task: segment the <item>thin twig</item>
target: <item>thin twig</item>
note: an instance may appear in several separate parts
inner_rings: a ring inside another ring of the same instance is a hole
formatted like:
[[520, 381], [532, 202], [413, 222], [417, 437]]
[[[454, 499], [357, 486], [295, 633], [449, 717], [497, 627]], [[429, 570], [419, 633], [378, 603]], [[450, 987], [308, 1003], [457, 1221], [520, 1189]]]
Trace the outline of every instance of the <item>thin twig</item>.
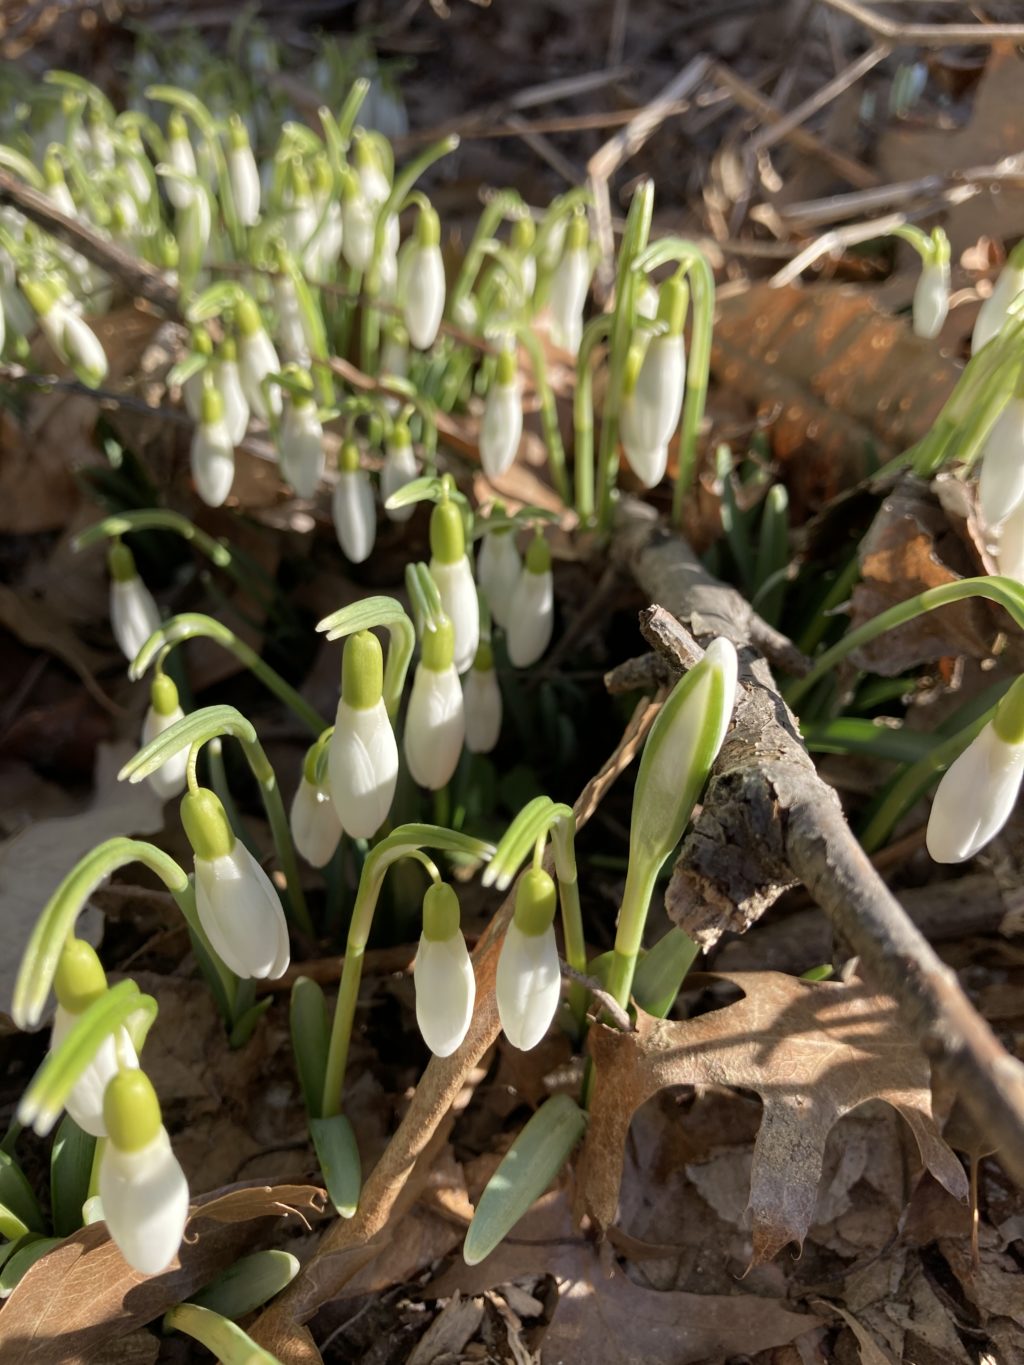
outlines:
[[893, 45], [900, 44], [939, 47], [979, 44], [992, 44], [1005, 40], [1017, 43], [1024, 41], [1024, 24], [903, 24], [876, 13], [854, 0], [824, 0], [834, 9], [856, 20], [869, 30]]
[[843, 93], [889, 55], [888, 44], [878, 44], [865, 53], [836, 76], [770, 126], [763, 129], [752, 137], [748, 145], [750, 153], [754, 155], [773, 146], [786, 137], [796, 128]]
[[569, 981], [586, 987], [592, 994], [596, 1003], [614, 1022], [619, 1029], [626, 1032], [633, 1032], [633, 1026], [627, 1011], [620, 1006], [613, 996], [606, 991], [599, 980], [575, 969], [563, 959], [559, 958], [561, 974]]

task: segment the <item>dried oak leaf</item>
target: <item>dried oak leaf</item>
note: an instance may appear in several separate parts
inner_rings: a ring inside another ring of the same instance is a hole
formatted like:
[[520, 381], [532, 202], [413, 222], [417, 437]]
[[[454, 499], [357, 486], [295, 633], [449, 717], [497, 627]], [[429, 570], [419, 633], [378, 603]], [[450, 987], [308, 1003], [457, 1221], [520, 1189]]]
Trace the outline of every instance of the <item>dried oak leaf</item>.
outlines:
[[590, 1035], [595, 1077], [590, 1123], [581, 1160], [577, 1211], [606, 1228], [615, 1219], [627, 1137], [634, 1110], [666, 1086], [711, 1084], [750, 1088], [762, 1096], [763, 1116], [754, 1150], [750, 1195], [754, 1265], [769, 1260], [792, 1241], [800, 1248], [812, 1220], [826, 1140], [836, 1120], [869, 1100], [882, 1099], [901, 1113], [914, 1133], [924, 1164], [951, 1193], [966, 1200], [968, 1184], [960, 1163], [941, 1137], [932, 1115], [929, 1064], [901, 1022], [894, 1001], [860, 983], [813, 983], [773, 972], [720, 974], [745, 993], [739, 1002], [683, 1022], [659, 1021], [638, 1010], [637, 1030], [629, 1034], [598, 1026]]
[[256, 1245], [270, 1221], [288, 1215], [317, 1215], [323, 1212], [325, 1193], [312, 1185], [248, 1186], [217, 1195], [193, 1208], [178, 1257], [167, 1272], [148, 1277], [130, 1269], [102, 1223], [90, 1224], [62, 1242], [28, 1270], [0, 1311], [0, 1359], [7, 1365], [52, 1365], [57, 1360], [87, 1363], [98, 1359], [110, 1341], [128, 1335], [195, 1292]]

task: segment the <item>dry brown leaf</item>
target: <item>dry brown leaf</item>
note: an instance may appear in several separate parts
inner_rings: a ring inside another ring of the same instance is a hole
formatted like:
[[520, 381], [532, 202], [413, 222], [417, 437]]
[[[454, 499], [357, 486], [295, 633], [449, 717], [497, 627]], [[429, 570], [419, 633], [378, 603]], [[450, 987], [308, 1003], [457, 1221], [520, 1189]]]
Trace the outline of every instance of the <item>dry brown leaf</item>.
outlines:
[[791, 499], [803, 509], [815, 510], [921, 438], [931, 427], [959, 372], [931, 343], [914, 336], [906, 320], [885, 315], [858, 287], [827, 285], [775, 289], [765, 284], [721, 301], [714, 337], [713, 370], [720, 387], [740, 394], [771, 422], [772, 451], [784, 467]]
[[60, 659], [77, 674], [93, 698], [108, 712], [117, 711], [115, 705], [96, 680], [95, 671], [102, 661], [102, 656], [82, 644], [76, 633], [66, 621], [59, 619], [36, 598], [32, 598], [0, 584], [0, 625], [11, 632], [26, 645], [41, 649]]
[[932, 1115], [929, 1065], [900, 1019], [894, 1001], [859, 983], [811, 983], [776, 972], [722, 974], [745, 993], [739, 1002], [683, 1022], [659, 1021], [639, 1011], [636, 1031], [629, 1034], [598, 1026], [590, 1035], [595, 1078], [590, 1121], [580, 1166], [578, 1210], [606, 1228], [616, 1216], [625, 1145], [634, 1110], [666, 1086], [714, 1084], [754, 1089], [763, 1099], [763, 1116], [754, 1151], [749, 1204], [752, 1212], [753, 1265], [769, 1260], [791, 1241], [801, 1247], [814, 1213], [826, 1139], [836, 1120], [869, 1100], [883, 1099], [901, 1113], [914, 1133], [924, 1164], [956, 1197], [967, 1199], [967, 1182], [962, 1167], [940, 1135]]
[[266, 1221], [293, 1214], [304, 1217], [323, 1213], [325, 1193], [312, 1185], [242, 1187], [219, 1195], [193, 1209], [178, 1258], [167, 1272], [149, 1278], [129, 1268], [101, 1222], [82, 1229], [36, 1263], [21, 1280], [0, 1312], [0, 1359], [7, 1365], [54, 1365], [54, 1334], [59, 1328], [62, 1360], [88, 1362], [98, 1358], [108, 1342], [135, 1331], [196, 1291], [256, 1245], [264, 1234]]

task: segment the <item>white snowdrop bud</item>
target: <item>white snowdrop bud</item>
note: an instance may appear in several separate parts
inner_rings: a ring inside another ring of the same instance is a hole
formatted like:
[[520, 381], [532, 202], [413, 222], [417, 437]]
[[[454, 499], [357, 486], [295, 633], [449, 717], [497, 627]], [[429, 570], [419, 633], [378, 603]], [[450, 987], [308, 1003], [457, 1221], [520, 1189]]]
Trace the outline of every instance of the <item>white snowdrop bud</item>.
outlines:
[[352, 564], [364, 563], [372, 551], [376, 535], [376, 512], [373, 490], [368, 472], [360, 467], [359, 449], [353, 441], [346, 441], [339, 452], [338, 479], [332, 495], [332, 515], [339, 546]]
[[221, 343], [217, 360], [213, 368], [213, 382], [222, 399], [224, 411], [224, 421], [233, 446], [237, 446], [244, 438], [248, 426], [249, 414], [249, 405], [243, 390], [237, 358], [237, 351], [235, 341], [229, 337]]
[[462, 674], [471, 667], [479, 642], [479, 603], [471, 564], [465, 552], [465, 532], [459, 507], [452, 501], [446, 500], [434, 505], [430, 521], [430, 540], [432, 555], [429, 567], [431, 575], [438, 589], [444, 612], [454, 629], [454, 665], [457, 673]]
[[234, 476], [234, 447], [225, 421], [223, 399], [216, 388], [208, 386], [203, 390], [201, 420], [193, 435], [190, 452], [191, 471], [196, 490], [203, 502], [212, 507], [221, 506], [229, 495]]
[[342, 237], [341, 248], [344, 259], [353, 270], [364, 272], [370, 264], [373, 252], [376, 214], [376, 208], [368, 202], [355, 175], [349, 171], [342, 179]]
[[1014, 809], [1024, 772], [1024, 678], [1017, 678], [1000, 702], [995, 714], [946, 771], [935, 791], [926, 833], [926, 845], [931, 858], [940, 863], [960, 863], [974, 856], [1000, 832]]
[[948, 313], [949, 305], [950, 267], [948, 258], [925, 261], [915, 289], [912, 306], [912, 324], [915, 335], [927, 339], [933, 339], [939, 334]]
[[251, 411], [259, 420], [268, 421], [269, 415], [280, 416], [283, 401], [277, 385], [268, 385], [269, 397], [265, 396], [263, 382], [269, 374], [280, 373], [281, 365], [277, 352], [264, 327], [256, 304], [250, 296], [244, 295], [237, 305], [235, 318], [238, 335], [238, 363], [242, 388]]
[[[381, 350], [380, 377], [393, 376], [400, 378], [408, 377], [409, 355], [408, 335], [400, 322], [392, 319], [385, 324], [386, 328]], [[397, 414], [401, 405], [398, 396], [389, 395], [384, 398], [384, 407], [390, 414]]]
[[77, 209], [73, 197], [65, 179], [62, 165], [57, 156], [48, 152], [43, 161], [43, 177], [46, 196], [60, 213], [69, 218], [74, 219], [78, 217]]
[[380, 643], [369, 631], [361, 631], [346, 639], [342, 669], [342, 690], [328, 752], [329, 788], [342, 826], [352, 838], [371, 838], [388, 817], [394, 795], [398, 771], [398, 751], [394, 733], [383, 700], [383, 658]]
[[299, 783], [290, 809], [290, 827], [296, 850], [313, 867], [322, 868], [330, 861], [338, 846], [343, 830], [328, 788], [316, 782], [316, 763], [320, 746], [317, 742], [307, 753]]
[[388, 499], [420, 474], [420, 468], [413, 452], [412, 440], [408, 426], [403, 422], [395, 423], [385, 445], [385, 457], [380, 476], [381, 496], [385, 506], [385, 513], [391, 521], [399, 523], [409, 520], [415, 509], [414, 505], [391, 509], [387, 507]]
[[1009, 307], [1024, 290], [1024, 261], [1016, 262], [1013, 257], [1017, 254], [1016, 249], [996, 280], [991, 294], [982, 304], [976, 319], [972, 335], [971, 350], [974, 355], [1000, 331], [1007, 319]]
[[[142, 745], [147, 745], [185, 716], [180, 704], [177, 689], [172, 679], [162, 672], [158, 672], [152, 682], [150, 704], [145, 717], [142, 732]], [[187, 746], [169, 758], [147, 778], [151, 787], [163, 801], [181, 794], [185, 787], [189, 751]]]
[[443, 881], [428, 888], [423, 900], [423, 928], [413, 969], [417, 1023], [424, 1041], [435, 1056], [446, 1057], [454, 1053], [464, 1040], [472, 1017], [476, 988], [474, 972], [466, 944], [460, 928], [460, 909], [455, 890]]
[[[477, 577], [480, 590], [486, 601], [494, 622], [503, 627], [507, 626], [509, 608], [522, 567], [522, 561], [517, 548], [514, 528], [509, 526], [485, 532], [477, 557]], [[504, 514], [504, 506], [496, 501], [492, 510], [497, 517]]]
[[578, 351], [582, 335], [583, 313], [590, 281], [591, 268], [588, 250], [588, 231], [586, 215], [578, 214], [572, 218], [566, 229], [565, 248], [552, 279], [550, 300], [551, 314], [551, 337], [554, 344], [575, 355]]
[[995, 557], [999, 573], [1024, 584], [1024, 501], [1000, 525]]
[[391, 186], [380, 160], [377, 150], [372, 140], [366, 136], [364, 130], [357, 130], [355, 141], [355, 162], [361, 191], [366, 200], [375, 208], [380, 207], [389, 198]]
[[406, 327], [412, 344], [420, 349], [428, 349], [435, 341], [443, 314], [446, 294], [445, 272], [440, 247], [440, 226], [438, 216], [432, 208], [421, 208], [417, 224], [415, 244], [411, 247], [406, 267], [405, 286], [401, 300]]
[[523, 418], [520, 385], [516, 357], [510, 350], [500, 352], [494, 376], [488, 391], [479, 436], [479, 444], [482, 467], [489, 479], [496, 479], [505, 473], [515, 458], [522, 434]]
[[228, 130], [229, 148], [227, 158], [228, 174], [236, 211], [241, 225], [251, 227], [258, 221], [260, 212], [261, 189], [259, 173], [245, 124], [236, 113], [229, 118]]
[[202, 365], [186, 379], [182, 386], [182, 396], [187, 413], [194, 423], [200, 423], [202, 415], [202, 398], [206, 383], [206, 372], [213, 357], [213, 344], [209, 334], [204, 327], [199, 327], [194, 330], [190, 342], [190, 350], [193, 354], [202, 358]]
[[465, 677], [463, 688], [465, 716], [465, 744], [470, 753], [487, 754], [494, 749], [500, 736], [503, 712], [501, 692], [493, 664], [493, 654], [489, 643], [481, 641], [472, 667]]
[[108, 374], [108, 360], [103, 347], [97, 336], [71, 305], [70, 296], [66, 299], [59, 297], [52, 281], [30, 279], [23, 276], [20, 281], [22, 292], [37, 316], [40, 328], [57, 357], [71, 368], [82, 382], [96, 388]]
[[109, 1232], [128, 1264], [141, 1274], [157, 1274], [169, 1267], [178, 1253], [188, 1215], [189, 1193], [186, 1178], [171, 1148], [153, 1087], [141, 1069], [120, 1070], [110, 1081], [104, 1099], [104, 1119], [109, 1137], [99, 1161], [98, 1186], [103, 1213]]
[[305, 369], [310, 368], [311, 356], [301, 308], [293, 281], [285, 272], [276, 276], [274, 282], [275, 304], [278, 318], [277, 333], [282, 352], [288, 360]]
[[552, 636], [554, 619], [554, 599], [550, 549], [543, 537], [538, 532], [529, 548], [510, 603], [506, 628], [509, 659], [515, 668], [526, 668], [537, 662], [548, 648]]
[[404, 737], [404, 751], [410, 774], [418, 785], [436, 791], [446, 786], [455, 772], [462, 750], [465, 734], [465, 718], [462, 687], [454, 665], [454, 633], [451, 622], [443, 617], [434, 628], [427, 628], [423, 635], [421, 660], [416, 668], [406, 718]]
[[120, 542], [113, 542], [108, 553], [108, 564], [111, 577], [110, 611], [113, 634], [118, 646], [129, 661], [133, 661], [142, 647], [160, 624], [160, 613], [155, 601], [138, 574], [131, 551]]
[[317, 224], [317, 213], [312, 199], [309, 179], [303, 166], [296, 158], [290, 164], [288, 179], [290, 202], [282, 220], [281, 229], [286, 245], [294, 257], [302, 259], [303, 266], [306, 267], [305, 250], [313, 235]]
[[312, 393], [305, 397], [293, 396], [287, 404], [281, 424], [279, 440], [280, 461], [283, 474], [301, 498], [312, 499], [324, 472], [325, 460], [322, 425]]
[[135, 129], [128, 129], [123, 135], [123, 149], [120, 167], [137, 205], [144, 206], [152, 199], [153, 187], [147, 168], [148, 164], [140, 133]]
[[[198, 174], [194, 150], [191, 143], [185, 119], [179, 111], [173, 110], [168, 119], [167, 164], [183, 175], [193, 177]], [[195, 187], [176, 177], [166, 176], [165, 183], [168, 198], [175, 209], [181, 211], [187, 208], [196, 196]]]
[[987, 528], [994, 529], [1009, 517], [1024, 500], [1024, 397], [1013, 396], [1000, 414], [986, 439], [982, 455], [978, 489], [981, 518]]
[[290, 957], [287, 926], [281, 902], [272, 882], [251, 853], [235, 837], [219, 798], [209, 789], [199, 788], [189, 791], [181, 801], [181, 819], [187, 837], [194, 851], [196, 907], [200, 923], [214, 951], [228, 968], [241, 978], [276, 979], [286, 970]]
[[663, 285], [659, 302], [659, 318], [667, 324], [667, 332], [652, 338], [641, 361], [637, 350], [630, 349], [620, 415], [620, 432], [626, 457], [633, 471], [644, 487], [653, 487], [662, 479], [666, 468], [669, 442], [679, 423], [685, 387], [685, 350], [682, 331], [687, 299], [686, 285], [672, 278]]
[[496, 975], [496, 1000], [502, 1028], [511, 1044], [522, 1051], [531, 1050], [543, 1039], [556, 1013], [560, 997], [560, 967], [553, 924], [557, 900], [555, 884], [547, 872], [532, 867], [521, 876], [517, 889], [515, 911], [500, 952]]

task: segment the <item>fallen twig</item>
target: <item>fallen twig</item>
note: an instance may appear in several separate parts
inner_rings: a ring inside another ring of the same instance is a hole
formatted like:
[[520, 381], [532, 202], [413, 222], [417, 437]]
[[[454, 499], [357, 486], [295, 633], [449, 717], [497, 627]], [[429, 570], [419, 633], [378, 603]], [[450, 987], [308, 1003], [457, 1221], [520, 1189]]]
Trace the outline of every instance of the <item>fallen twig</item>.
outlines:
[[991, 44], [1005, 40], [1018, 43], [1024, 41], [1024, 24], [996, 24], [992, 23], [958, 24], [947, 23], [935, 24], [899, 23], [855, 0], [825, 0], [832, 8], [856, 20], [869, 30], [890, 43], [939, 47], [967, 44]]

